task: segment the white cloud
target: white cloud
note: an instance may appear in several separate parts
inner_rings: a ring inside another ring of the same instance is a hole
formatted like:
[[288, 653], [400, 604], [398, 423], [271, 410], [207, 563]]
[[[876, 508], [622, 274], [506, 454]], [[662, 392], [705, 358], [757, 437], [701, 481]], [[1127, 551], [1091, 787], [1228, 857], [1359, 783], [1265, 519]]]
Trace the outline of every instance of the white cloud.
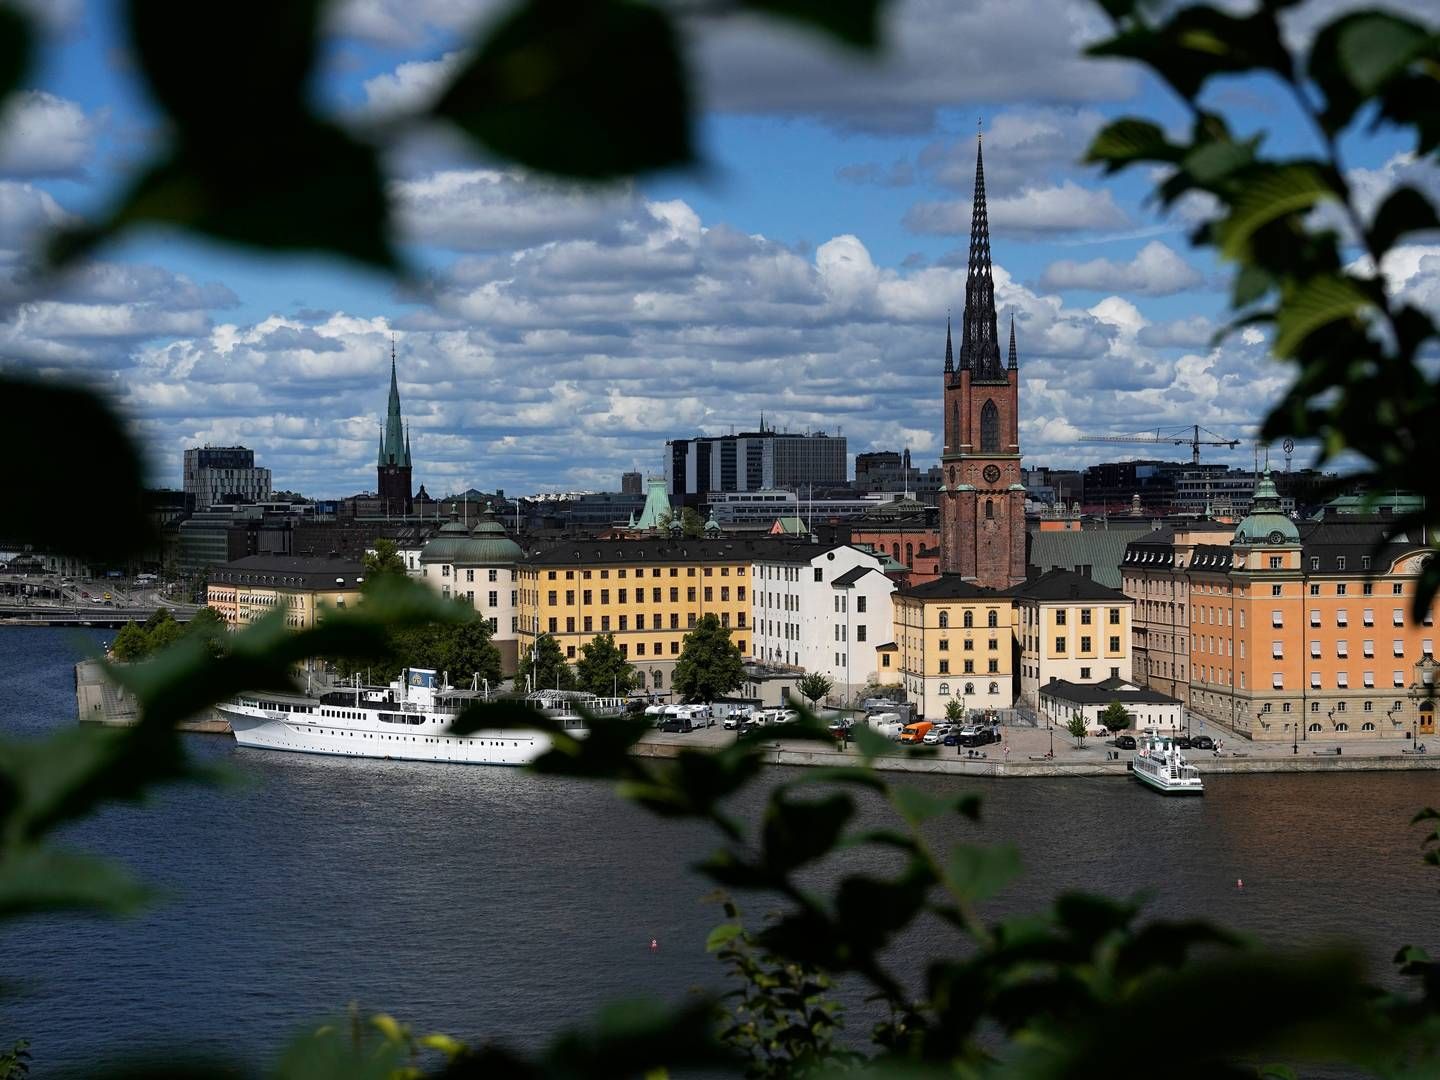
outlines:
[[445, 81], [458, 69], [466, 55], [457, 50], [449, 52], [437, 60], [407, 61], [397, 66], [393, 71], [380, 74], [364, 81], [365, 107], [368, 113], [381, 117], [426, 108], [437, 97]]
[[434, 37], [452, 35], [486, 19], [505, 6], [498, 0], [345, 0], [333, 6], [330, 15], [333, 30], [339, 34], [390, 46], [413, 46]]
[[0, 174], [16, 177], [56, 177], [75, 176], [82, 171], [89, 153], [95, 125], [75, 102], [38, 90], [28, 90], [13, 96], [0, 116]]
[[1150, 241], [1127, 262], [1117, 262], [1103, 257], [1084, 262], [1061, 260], [1048, 266], [1041, 278], [1042, 287], [1052, 289], [1078, 289], [1100, 291], [1121, 291], [1150, 296], [1166, 296], [1195, 287], [1203, 282], [1203, 275], [1169, 247], [1158, 241]]
[[[1125, 227], [1130, 221], [1108, 190], [1094, 190], [1081, 187], [1069, 179], [1058, 185], [1030, 187], [1014, 195], [987, 199], [989, 221], [993, 232], [1026, 235], [1107, 230]], [[970, 230], [973, 203], [968, 199], [922, 202], [911, 207], [903, 219], [906, 227], [918, 233], [945, 235], [966, 235]]]

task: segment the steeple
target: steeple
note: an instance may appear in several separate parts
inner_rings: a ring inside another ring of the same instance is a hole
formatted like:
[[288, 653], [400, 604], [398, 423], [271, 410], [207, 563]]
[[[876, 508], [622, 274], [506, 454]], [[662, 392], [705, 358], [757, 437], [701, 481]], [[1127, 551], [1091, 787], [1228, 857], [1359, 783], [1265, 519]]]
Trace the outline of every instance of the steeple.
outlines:
[[964, 311], [962, 320], [961, 369], [973, 368], [975, 381], [1003, 381], [1006, 377], [1000, 366], [989, 231], [983, 165], [983, 135], [977, 135], [977, 157]]
[[954, 367], [953, 352], [951, 330], [951, 319], [947, 311], [947, 329], [944, 368], [944, 372], [948, 375], [954, 373]]
[[1016, 341], [1014, 316], [1012, 312], [1010, 320], [1010, 335], [1009, 346], [1008, 367], [1011, 371], [1018, 369], [1018, 355]]
[[411, 466], [410, 435], [409, 425], [406, 423], [405, 434], [404, 465]]
[[403, 423], [398, 386], [394, 339], [392, 337], [392, 366], [386, 420], [381, 449], [380, 464], [409, 465], [408, 441]]

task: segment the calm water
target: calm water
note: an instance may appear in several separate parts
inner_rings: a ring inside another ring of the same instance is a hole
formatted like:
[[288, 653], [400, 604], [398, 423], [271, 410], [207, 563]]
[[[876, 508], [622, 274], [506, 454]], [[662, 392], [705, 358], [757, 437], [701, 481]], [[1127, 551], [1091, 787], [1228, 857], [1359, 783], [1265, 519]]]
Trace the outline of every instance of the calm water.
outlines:
[[[144, 805], [115, 807], [69, 831], [68, 843], [121, 860], [165, 894], [146, 914], [125, 920], [49, 916], [0, 932], [0, 981], [22, 980], [23, 994], [0, 1001], [0, 1044], [20, 1033], [32, 1039], [38, 1077], [111, 1052], [186, 1042], [249, 1056], [267, 1055], [304, 1024], [355, 1001], [457, 1035], [529, 1043], [584, 1017], [595, 1000], [639, 993], [678, 999], [697, 985], [716, 985], [717, 968], [702, 946], [718, 912], [701, 901], [710, 888], [687, 867], [709, 848], [710, 835], [695, 827], [659, 822], [617, 800], [606, 787], [497, 769], [358, 761], [237, 750], [227, 738], [190, 736], [196, 757], [231, 763], [240, 783], [227, 788], [174, 787]], [[1213, 778], [1204, 800], [1167, 800], [1117, 779], [987, 783], [984, 836], [1019, 843], [1027, 874], [1002, 897], [1004, 910], [1038, 911], [1058, 889], [1077, 888], [1124, 894], [1153, 889], [1156, 914], [1207, 916], [1281, 944], [1345, 937], [1358, 942], [1380, 975], [1399, 943], [1437, 946], [1440, 875], [1422, 867], [1408, 817], [1421, 805], [1440, 802], [1435, 773]], [[72, 664], [78, 645], [71, 631], [0, 629], [0, 730], [9, 737], [38, 735], [73, 722]], [[939, 942], [911, 938], [898, 961], [919, 964]]]

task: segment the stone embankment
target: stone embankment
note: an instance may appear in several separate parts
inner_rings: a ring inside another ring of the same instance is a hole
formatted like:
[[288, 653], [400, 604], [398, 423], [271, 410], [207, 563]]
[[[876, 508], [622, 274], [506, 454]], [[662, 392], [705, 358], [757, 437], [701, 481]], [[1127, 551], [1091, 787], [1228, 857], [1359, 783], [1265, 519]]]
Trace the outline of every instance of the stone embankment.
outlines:
[[[132, 726], [138, 721], [138, 706], [133, 696], [106, 678], [101, 664], [92, 660], [78, 662], [75, 668], [75, 679], [78, 719], [83, 723], [93, 723], [111, 726]], [[182, 723], [178, 727], [184, 731], [213, 734], [230, 734], [229, 723], [212, 709], [205, 714]]]
[[[1128, 777], [1131, 751], [1116, 751], [1096, 739], [1079, 748], [1068, 735], [1052, 740], [1045, 729], [1020, 729], [1007, 732], [1008, 742], [990, 745], [972, 757], [952, 747], [940, 747], [930, 754], [917, 754], [897, 747], [897, 753], [876, 759], [873, 767], [889, 771], [1007, 778]], [[1249, 773], [1327, 773], [1440, 769], [1440, 746], [1435, 753], [1412, 753], [1408, 741], [1392, 740], [1346, 745], [1338, 755], [1333, 745], [1302, 744], [1298, 747], [1244, 744], [1237, 750], [1227, 741], [1222, 752], [1194, 751], [1188, 755], [1204, 776]], [[780, 765], [825, 767], [856, 764], [860, 757], [855, 748], [830, 750], [810, 742], [776, 740], [767, 746], [767, 760]], [[684, 746], [721, 746], [733, 741], [735, 734], [717, 727], [681, 734], [651, 732], [632, 751], [639, 757], [675, 757]]]

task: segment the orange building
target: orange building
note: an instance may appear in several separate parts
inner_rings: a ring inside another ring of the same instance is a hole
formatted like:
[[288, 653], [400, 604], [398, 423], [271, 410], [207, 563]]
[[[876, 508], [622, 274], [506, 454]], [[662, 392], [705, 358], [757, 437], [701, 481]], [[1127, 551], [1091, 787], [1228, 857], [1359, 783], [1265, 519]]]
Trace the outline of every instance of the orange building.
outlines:
[[1334, 740], [1347, 738], [1411, 738], [1435, 734], [1434, 606], [1418, 621], [1411, 611], [1417, 578], [1434, 551], [1422, 542], [1399, 539], [1380, 545], [1386, 518], [1342, 517], [1296, 524], [1280, 511], [1278, 494], [1267, 470], [1258, 484], [1252, 511], [1227, 539], [1210, 526], [1205, 531], [1163, 530], [1128, 545], [1121, 569], [1125, 592], [1136, 600], [1134, 648], [1136, 679], [1181, 699], [1194, 713], [1217, 720], [1251, 739], [1273, 741]]

